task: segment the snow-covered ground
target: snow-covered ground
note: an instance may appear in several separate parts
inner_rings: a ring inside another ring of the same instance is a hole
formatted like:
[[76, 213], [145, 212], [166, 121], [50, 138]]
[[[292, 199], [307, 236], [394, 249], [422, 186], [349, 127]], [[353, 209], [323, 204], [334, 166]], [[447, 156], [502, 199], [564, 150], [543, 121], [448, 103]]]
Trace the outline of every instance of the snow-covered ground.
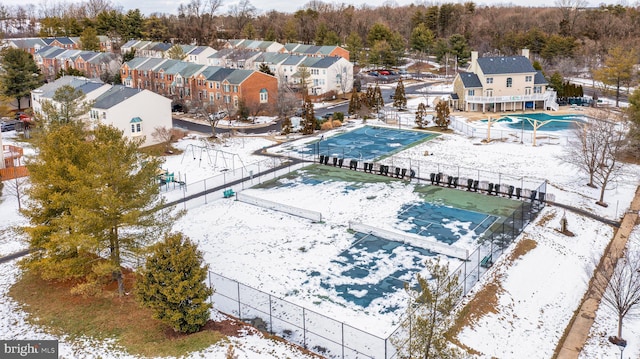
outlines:
[[[401, 291], [373, 302], [365, 308], [343, 299], [318, 283], [323, 279], [339, 285], [340, 278], [332, 275], [343, 270], [333, 260], [344, 250], [350, 247], [353, 237], [346, 230], [350, 221], [374, 224], [379, 227], [399, 230], [396, 215], [398, 206], [418, 199], [409, 184], [398, 182], [391, 184], [369, 183], [346, 189], [344, 183], [335, 181], [312, 185], [291, 179], [290, 187], [244, 190], [247, 194], [323, 213], [323, 223], [313, 223], [309, 220], [223, 198], [221, 193], [208, 199], [207, 203], [191, 208], [175, 227], [200, 244], [212, 271], [296, 304], [383, 337], [397, 325], [398, 314], [386, 309], [401, 305], [406, 298]], [[507, 261], [506, 253], [480, 282], [499, 281], [501, 288], [495, 313], [489, 313], [462, 331], [458, 337], [463, 344], [481, 353], [482, 357], [511, 358], [550, 357], [571, 316], [584, 292], [593, 261], [601, 254], [614, 232], [609, 226], [555, 207], [547, 207], [520, 237], [536, 241], [536, 247], [513, 262]], [[605, 193], [606, 208], [594, 205], [599, 191], [585, 186], [586, 177], [561, 159], [563, 145], [542, 144], [535, 147], [513, 141], [482, 143], [480, 138], [451, 134], [443, 135], [397, 154], [395, 162], [406, 158], [528, 178], [535, 184], [548, 180], [547, 192], [554, 195], [557, 202], [588, 210], [610, 219], [618, 219], [628, 206], [640, 178], [640, 167], [630, 165]], [[264, 158], [254, 152], [274, 144], [266, 138], [243, 136], [226, 139], [221, 143], [205, 146], [200, 138], [187, 138], [177, 144], [186, 154], [167, 157], [163, 168], [180, 175], [189, 185], [204, 179], [236, 171], [230, 167], [245, 166]], [[52, 338], [45, 330], [25, 323], [25, 315], [5, 294], [19, 273], [14, 261], [0, 266], [5, 275], [0, 280], [0, 293], [4, 303], [0, 308], [0, 339]], [[7, 185], [0, 207], [0, 256], [26, 247], [22, 237], [10, 229], [14, 226], [26, 224], [18, 212], [16, 198], [7, 195]], [[254, 335], [232, 339], [240, 358], [301, 358], [305, 357], [288, 347]], [[616, 321], [608, 309], [601, 308], [582, 358], [597, 358], [619, 354], [618, 349], [606, 341], [607, 336], [614, 334]], [[95, 347], [100, 346], [100, 357], [128, 357], [122, 353], [107, 348], [109, 343], [95, 343], [90, 340], [68, 342], [61, 338], [61, 353], [67, 357], [95, 357]], [[635, 358], [640, 356], [640, 321], [627, 320], [623, 332], [628, 342], [624, 357]], [[191, 357], [224, 358], [226, 345], [212, 347]], [[558, 233], [560, 217], [567, 216], [569, 228], [576, 236], [568, 237]], [[313, 138], [304, 137], [294, 141], [293, 146], [311, 142]], [[314, 139], [332, 136], [340, 130], [314, 135]], [[14, 142], [11, 133], [3, 133], [4, 144]], [[415, 107], [424, 97], [411, 100], [409, 108]], [[640, 248], [639, 234], [634, 233], [635, 248]], [[368, 123], [384, 127], [384, 123], [369, 120]], [[355, 121], [350, 127], [361, 126], [360, 121]], [[395, 265], [404, 264], [401, 258]]]

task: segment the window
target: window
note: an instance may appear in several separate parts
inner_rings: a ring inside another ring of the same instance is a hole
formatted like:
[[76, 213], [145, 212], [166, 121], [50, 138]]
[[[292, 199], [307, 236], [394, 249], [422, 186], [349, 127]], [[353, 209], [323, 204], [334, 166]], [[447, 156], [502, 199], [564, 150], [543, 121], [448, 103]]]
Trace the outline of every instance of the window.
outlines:
[[226, 92], [230, 92], [230, 85], [228, 84], [224, 84], [223, 87], [223, 91]]
[[492, 97], [493, 95], [493, 90], [491, 89], [487, 89], [485, 92], [485, 96], [488, 97]]
[[268, 91], [264, 88], [260, 90], [260, 103], [267, 103], [268, 101]]
[[233, 104], [234, 107], [237, 108], [239, 104], [239, 101], [237, 96], [234, 96], [233, 101], [234, 101]]
[[529, 75], [527, 76], [525, 76], [525, 82], [532, 82], [533, 80], [533, 76]]
[[238, 91], [238, 86], [234, 86], [233, 88], [233, 92], [237, 93]]
[[542, 87], [540, 86], [535, 86], [534, 89], [534, 93], [538, 94], [542, 93]]
[[486, 82], [487, 84], [491, 84], [493, 83], [493, 79], [492, 77], [488, 77], [487, 79], [486, 77]]
[[532, 91], [531, 87], [526, 87], [525, 90], [525, 95], [531, 95], [531, 89]]
[[218, 89], [220, 89], [220, 83], [218, 82], [215, 83], [215, 88]]
[[130, 120], [131, 129], [131, 133], [135, 135], [141, 133], [142, 131], [141, 132], [142, 119], [139, 117], [135, 117]]
[[224, 97], [224, 101], [227, 105], [228, 104], [231, 102], [231, 97], [229, 95], [225, 95]]
[[475, 94], [475, 90], [471, 89], [472, 90], [468, 90], [468, 96], [474, 96]]
[[512, 86], [512, 81], [513, 83], [512, 77], [511, 79], [510, 77], [506, 79], [506, 86], [507, 88], [511, 88]]

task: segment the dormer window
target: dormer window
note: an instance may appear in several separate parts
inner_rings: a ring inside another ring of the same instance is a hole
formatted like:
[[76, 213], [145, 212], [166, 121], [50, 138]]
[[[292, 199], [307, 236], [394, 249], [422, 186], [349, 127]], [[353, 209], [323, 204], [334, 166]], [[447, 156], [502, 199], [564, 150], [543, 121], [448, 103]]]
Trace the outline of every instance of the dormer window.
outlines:
[[139, 134], [142, 132], [141, 127], [142, 123], [142, 119], [139, 117], [135, 117], [130, 120], [131, 129], [131, 133], [134, 135]]

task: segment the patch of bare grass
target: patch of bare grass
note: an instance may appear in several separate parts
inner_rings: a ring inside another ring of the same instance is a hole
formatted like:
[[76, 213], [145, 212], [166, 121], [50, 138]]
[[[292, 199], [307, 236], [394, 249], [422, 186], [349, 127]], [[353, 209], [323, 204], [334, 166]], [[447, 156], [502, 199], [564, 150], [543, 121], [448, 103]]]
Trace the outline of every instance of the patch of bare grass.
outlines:
[[18, 302], [23, 304], [23, 308], [28, 314], [29, 321], [34, 324], [44, 326], [55, 335], [67, 334], [71, 339], [83, 336], [99, 339], [114, 338], [117, 344], [130, 354], [152, 357], [163, 356], [181, 356], [204, 349], [227, 337], [214, 325], [210, 325], [200, 332], [189, 335], [176, 335], [171, 328], [152, 318], [152, 311], [138, 306], [132, 295], [121, 297], [114, 296], [112, 292], [106, 292], [103, 296], [87, 297], [70, 294], [71, 283], [47, 282], [28, 272], [24, 272], [20, 279], [10, 288], [9, 295]]
[[525, 236], [522, 240], [519, 241], [513, 251], [506, 260], [510, 263], [514, 262], [521, 257], [522, 257], [530, 251], [537, 247], [537, 242]]

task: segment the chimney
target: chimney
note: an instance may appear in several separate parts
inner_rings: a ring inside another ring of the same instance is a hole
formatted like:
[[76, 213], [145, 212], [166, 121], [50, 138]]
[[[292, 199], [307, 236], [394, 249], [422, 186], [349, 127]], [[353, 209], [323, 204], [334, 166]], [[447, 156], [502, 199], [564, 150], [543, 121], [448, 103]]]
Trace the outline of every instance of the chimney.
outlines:
[[527, 58], [528, 60], [529, 58], [529, 49], [528, 49], [525, 48], [521, 50], [521, 52], [522, 56]]
[[477, 73], [477, 65], [478, 55], [478, 51], [471, 51], [471, 59], [469, 67], [469, 71], [473, 73]]

